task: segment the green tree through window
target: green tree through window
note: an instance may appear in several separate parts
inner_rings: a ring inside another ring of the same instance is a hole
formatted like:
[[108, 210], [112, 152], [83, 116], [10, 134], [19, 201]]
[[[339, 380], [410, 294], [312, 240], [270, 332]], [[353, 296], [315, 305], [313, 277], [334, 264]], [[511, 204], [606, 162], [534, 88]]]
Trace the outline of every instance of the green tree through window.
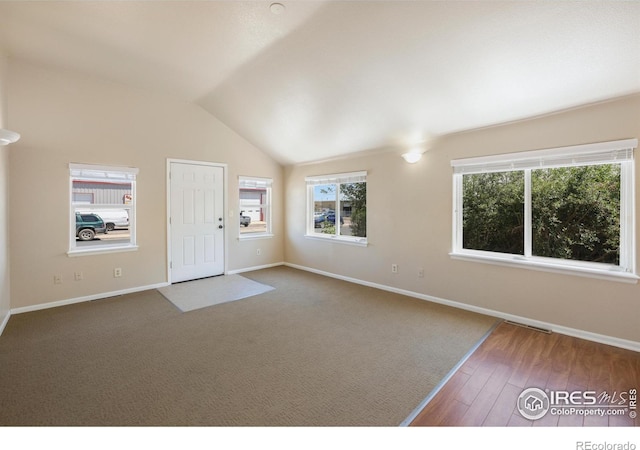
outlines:
[[362, 182], [358, 183], [349, 183], [340, 185], [340, 189], [343, 199], [351, 204], [350, 227], [351, 236], [364, 237], [368, 236], [366, 228], [367, 223], [366, 206], [366, 183]]
[[620, 164], [606, 164], [604, 165], [557, 168], [532, 171], [532, 245], [533, 255], [546, 257], [619, 264], [620, 258]]
[[463, 248], [468, 249], [524, 255], [524, 179], [523, 172], [495, 172], [488, 173], [465, 175], [463, 179]]
[[552, 271], [568, 272], [608, 279], [637, 281], [636, 269], [634, 179], [634, 152], [638, 143], [636, 138], [563, 147], [475, 157], [452, 160], [454, 201], [452, 257]]
[[[615, 264], [620, 264], [620, 164], [604, 164], [598, 165], [531, 170], [532, 238], [532, 254], [536, 256]], [[524, 171], [514, 171], [464, 175], [463, 180], [463, 248], [520, 255], [525, 253], [524, 217], [525, 201], [524, 197], [525, 187]]]

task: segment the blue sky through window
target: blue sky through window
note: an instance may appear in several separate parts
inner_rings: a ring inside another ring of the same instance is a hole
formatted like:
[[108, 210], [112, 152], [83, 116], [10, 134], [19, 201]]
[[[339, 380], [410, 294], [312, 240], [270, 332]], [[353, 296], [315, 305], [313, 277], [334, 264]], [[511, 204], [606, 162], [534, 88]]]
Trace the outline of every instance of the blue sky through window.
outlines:
[[314, 187], [314, 201], [328, 201], [335, 200], [336, 197], [335, 192], [336, 185], [318, 185]]

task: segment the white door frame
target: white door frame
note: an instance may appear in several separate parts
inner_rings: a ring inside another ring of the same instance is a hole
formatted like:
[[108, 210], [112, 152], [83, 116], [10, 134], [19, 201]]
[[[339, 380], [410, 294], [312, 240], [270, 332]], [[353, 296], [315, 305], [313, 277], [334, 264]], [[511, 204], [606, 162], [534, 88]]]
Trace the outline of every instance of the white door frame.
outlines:
[[[172, 284], [171, 273], [172, 250], [171, 235], [171, 223], [170, 219], [171, 211], [171, 186], [170, 171], [172, 163], [176, 163], [207, 166], [219, 167], [223, 169], [223, 206], [224, 218], [228, 217], [227, 207], [228, 203], [228, 180], [227, 171], [228, 165], [224, 163], [216, 163], [212, 162], [177, 159], [167, 158], [166, 169], [166, 215], [167, 247], [167, 258], [166, 262], [167, 274], [167, 280], [168, 284]], [[227, 222], [225, 219], [223, 244], [224, 260], [224, 270], [223, 274], [227, 274], [228, 261], [227, 248], [228, 233], [226, 232]]]

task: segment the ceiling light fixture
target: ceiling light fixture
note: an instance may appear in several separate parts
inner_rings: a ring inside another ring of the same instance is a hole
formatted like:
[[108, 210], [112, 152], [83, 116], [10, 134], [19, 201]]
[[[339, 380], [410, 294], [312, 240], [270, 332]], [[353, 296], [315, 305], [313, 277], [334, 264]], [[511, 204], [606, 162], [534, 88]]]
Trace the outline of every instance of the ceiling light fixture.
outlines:
[[20, 134], [17, 133], [9, 130], [4, 129], [0, 129], [0, 145], [6, 145], [14, 143], [20, 139]]
[[418, 162], [422, 157], [422, 153], [412, 152], [408, 152], [401, 155], [407, 163], [413, 164], [414, 163]]
[[270, 11], [275, 15], [279, 15], [283, 13], [285, 9], [285, 7], [283, 4], [279, 3], [272, 3], [270, 6]]
[[413, 144], [408, 145], [406, 153], [401, 154], [402, 157], [407, 163], [412, 164], [416, 163], [421, 160], [424, 153], [429, 150], [432, 144], [431, 139], [424, 139], [420, 142], [415, 142], [415, 140]]

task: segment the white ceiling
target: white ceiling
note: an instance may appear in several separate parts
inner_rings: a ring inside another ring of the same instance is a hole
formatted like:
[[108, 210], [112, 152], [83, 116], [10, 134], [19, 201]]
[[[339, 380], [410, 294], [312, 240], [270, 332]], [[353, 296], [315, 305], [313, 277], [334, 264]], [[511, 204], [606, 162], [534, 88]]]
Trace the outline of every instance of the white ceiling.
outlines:
[[319, 1], [279, 0], [287, 7], [281, 15], [270, 13], [270, 1], [0, 1], [0, 46], [12, 56], [32, 61], [95, 74], [108, 79], [146, 89], [157, 90], [198, 104], [283, 164], [301, 163], [368, 151], [401, 148], [446, 134], [535, 116], [640, 91], [640, 2], [510, 1]]

